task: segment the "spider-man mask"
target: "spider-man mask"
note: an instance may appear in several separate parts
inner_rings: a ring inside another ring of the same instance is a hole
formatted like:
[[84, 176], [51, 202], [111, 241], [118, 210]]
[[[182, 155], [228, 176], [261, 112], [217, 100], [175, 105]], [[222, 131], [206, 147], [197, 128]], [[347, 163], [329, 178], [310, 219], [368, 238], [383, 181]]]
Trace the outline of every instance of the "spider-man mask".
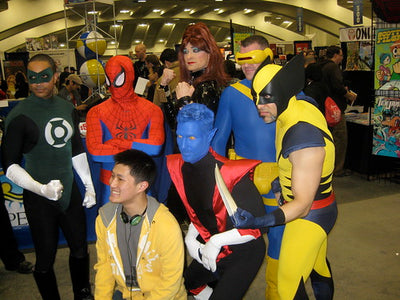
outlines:
[[136, 96], [134, 92], [133, 86], [133, 82], [135, 77], [133, 63], [128, 57], [124, 56], [113, 56], [107, 63], [105, 68], [106, 76], [106, 83], [112, 95], [112, 99], [118, 102], [121, 102], [133, 100]]

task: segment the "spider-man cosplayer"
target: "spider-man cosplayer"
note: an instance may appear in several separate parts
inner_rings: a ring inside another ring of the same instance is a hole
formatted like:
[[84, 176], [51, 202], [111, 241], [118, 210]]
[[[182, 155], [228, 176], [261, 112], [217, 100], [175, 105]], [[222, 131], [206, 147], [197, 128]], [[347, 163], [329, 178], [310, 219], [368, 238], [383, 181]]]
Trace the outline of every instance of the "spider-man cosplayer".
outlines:
[[93, 161], [101, 164], [100, 180], [102, 184], [101, 199], [101, 204], [108, 202], [110, 190], [108, 186], [112, 168], [114, 164], [113, 159], [113, 155], [128, 149], [138, 149], [152, 156], [158, 155], [162, 150], [165, 136], [164, 131], [163, 115], [161, 109], [156, 105], [134, 93], [133, 82], [135, 77], [133, 65], [130, 59], [124, 56], [114, 56], [107, 63], [105, 68], [106, 76], [106, 83], [108, 86], [112, 97], [100, 104], [94, 107], [88, 112], [87, 119], [87, 147], [89, 152], [92, 156]]

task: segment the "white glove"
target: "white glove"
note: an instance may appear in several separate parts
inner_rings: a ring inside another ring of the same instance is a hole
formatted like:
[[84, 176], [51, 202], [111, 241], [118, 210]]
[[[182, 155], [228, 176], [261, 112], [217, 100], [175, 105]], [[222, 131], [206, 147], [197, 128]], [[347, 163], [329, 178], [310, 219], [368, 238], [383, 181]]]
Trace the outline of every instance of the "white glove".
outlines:
[[73, 167], [82, 181], [85, 187], [85, 196], [83, 201], [82, 206], [89, 208], [96, 204], [96, 196], [91, 176], [89, 165], [87, 159], [86, 153], [84, 152], [77, 155], [72, 158], [72, 163]]
[[256, 238], [251, 235], [241, 235], [236, 228], [217, 234], [213, 235], [202, 250], [201, 252], [203, 265], [210, 271], [215, 272], [216, 270], [216, 260], [222, 246], [228, 245], [243, 244]]
[[190, 223], [189, 228], [188, 226], [188, 231], [185, 237], [185, 243], [189, 253], [191, 257], [200, 263], [203, 264], [202, 260], [200, 257], [200, 253], [201, 249], [205, 246], [196, 239], [199, 234], [199, 233], [193, 223]]
[[84, 206], [87, 208], [89, 208], [95, 205], [96, 203], [96, 196], [95, 191], [93, 185], [87, 185], [86, 188], [85, 196], [83, 202], [82, 201], [82, 206]]
[[41, 186], [41, 195], [45, 197], [50, 200], [55, 201], [59, 200], [61, 198], [63, 190], [63, 186], [60, 180], [51, 180], [49, 183]]
[[7, 168], [6, 177], [7, 177], [16, 184], [23, 188], [39, 195], [53, 201], [57, 201], [61, 198], [63, 190], [63, 186], [60, 180], [52, 180], [46, 184], [42, 184], [32, 178], [30, 174], [18, 164], [13, 164]]
[[221, 246], [216, 245], [211, 238], [205, 245], [203, 249], [201, 251], [202, 257], [202, 261], [203, 265], [206, 269], [211, 271], [214, 272], [216, 271], [216, 260], [221, 248]]

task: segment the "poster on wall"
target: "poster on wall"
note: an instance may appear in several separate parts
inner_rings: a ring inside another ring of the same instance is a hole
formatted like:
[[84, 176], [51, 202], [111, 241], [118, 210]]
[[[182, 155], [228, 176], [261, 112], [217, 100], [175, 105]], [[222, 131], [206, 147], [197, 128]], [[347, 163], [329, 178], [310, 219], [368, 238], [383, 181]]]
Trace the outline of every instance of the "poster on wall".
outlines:
[[377, 90], [400, 90], [400, 29], [376, 29], [375, 52], [375, 59], [374, 74], [375, 72], [374, 87]]
[[240, 48], [240, 41], [241, 41], [248, 37], [252, 35], [251, 33], [235, 33], [233, 34], [234, 44], [234, 53], [235, 53], [239, 52]]
[[362, 42], [358, 41], [354, 42], [347, 42], [347, 55], [346, 66], [345, 71], [371, 71], [373, 67], [372, 44], [371, 42], [361, 41]]
[[48, 36], [37, 38], [26, 38], [26, 50], [29, 51], [39, 51], [44, 50], [57, 49], [58, 47], [58, 39], [56, 35], [48, 35]]
[[295, 54], [298, 54], [304, 51], [305, 52], [310, 49], [311, 51], [312, 47], [312, 41], [294, 41], [294, 46]]
[[400, 157], [400, 98], [386, 97], [381, 96], [376, 98], [373, 119], [373, 154], [383, 156], [396, 157]]
[[21, 73], [26, 79], [24, 61], [20, 60], [12, 60], [10, 61], [4, 61], [4, 67], [5, 79], [7, 83], [7, 89], [6, 93], [8, 99], [13, 99], [15, 98], [16, 88], [16, 77], [18, 73]]

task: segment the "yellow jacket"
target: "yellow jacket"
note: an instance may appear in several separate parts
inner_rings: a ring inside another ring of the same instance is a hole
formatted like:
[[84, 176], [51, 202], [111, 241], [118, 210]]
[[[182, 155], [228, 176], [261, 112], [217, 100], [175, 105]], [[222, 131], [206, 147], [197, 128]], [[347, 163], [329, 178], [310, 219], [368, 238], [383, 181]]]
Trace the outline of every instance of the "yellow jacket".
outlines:
[[[95, 284], [95, 300], [105, 299], [111, 300], [114, 292], [114, 287], [122, 292], [124, 299], [145, 300], [157, 300], [188, 299], [183, 283], [184, 250], [182, 234], [178, 223], [166, 207], [161, 203], [150, 223], [146, 214], [142, 226], [138, 247], [136, 269], [140, 291], [130, 291], [126, 285], [122, 262], [118, 246], [116, 226], [117, 210], [119, 205], [110, 202], [100, 208], [99, 215], [96, 219], [96, 228], [97, 240], [96, 245], [98, 261], [94, 267], [96, 271]], [[148, 201], [156, 201], [153, 197], [148, 197]]]

